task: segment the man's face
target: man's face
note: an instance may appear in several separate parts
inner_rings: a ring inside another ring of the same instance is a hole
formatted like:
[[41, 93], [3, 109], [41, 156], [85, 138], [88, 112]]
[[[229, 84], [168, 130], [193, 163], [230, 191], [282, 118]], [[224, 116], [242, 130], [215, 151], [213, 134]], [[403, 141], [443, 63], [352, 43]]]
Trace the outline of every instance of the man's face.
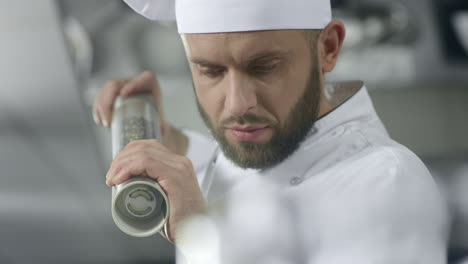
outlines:
[[199, 109], [203, 119], [222, 149], [225, 155], [240, 167], [263, 169], [275, 166], [294, 152], [307, 134], [317, 117], [321, 91], [320, 73], [316, 54], [312, 54], [310, 43], [305, 37], [302, 30], [276, 30], [274, 31], [263, 31], [205, 34], [190, 34], [182, 35], [191, 70]]

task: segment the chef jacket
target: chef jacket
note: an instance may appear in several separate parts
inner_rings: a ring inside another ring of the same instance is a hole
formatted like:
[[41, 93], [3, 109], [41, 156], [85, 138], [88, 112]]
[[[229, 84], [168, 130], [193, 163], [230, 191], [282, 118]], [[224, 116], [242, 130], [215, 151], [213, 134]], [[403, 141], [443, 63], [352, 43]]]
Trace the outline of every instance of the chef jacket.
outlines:
[[360, 81], [326, 85], [325, 92], [334, 109], [317, 120], [300, 146], [291, 156], [271, 169], [242, 169], [226, 158], [213, 141], [192, 131], [184, 130], [190, 141], [187, 156], [191, 159], [210, 212], [210, 217], [186, 222], [184, 230], [192, 230], [191, 235], [181, 243], [177, 258], [179, 263], [199, 263], [260, 263], [343, 264], [355, 263], [364, 264], [436, 264], [445, 263], [447, 234], [447, 210], [433, 179], [427, 168], [416, 155], [404, 146], [391, 139], [376, 112], [366, 89]]

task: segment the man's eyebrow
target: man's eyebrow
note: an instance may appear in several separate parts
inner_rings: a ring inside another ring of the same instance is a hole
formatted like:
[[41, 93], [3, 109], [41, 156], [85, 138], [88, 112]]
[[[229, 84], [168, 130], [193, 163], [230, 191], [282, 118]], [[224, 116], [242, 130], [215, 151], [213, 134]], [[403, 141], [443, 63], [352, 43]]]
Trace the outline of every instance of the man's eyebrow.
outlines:
[[286, 51], [265, 51], [253, 55], [248, 58], [244, 61], [241, 63], [244, 65], [249, 65], [259, 61], [271, 59], [286, 59], [290, 57], [291, 53], [292, 52]]
[[[264, 51], [253, 55], [247, 58], [243, 61], [241, 63], [242, 65], [247, 66], [258, 61], [277, 58], [280, 59], [287, 58], [290, 56], [291, 52], [287, 51]], [[190, 59], [190, 63], [196, 64], [203, 67], [221, 67], [223, 66], [219, 64], [202, 58], [195, 57]]]
[[190, 61], [191, 63], [196, 64], [203, 67], [219, 67], [222, 66], [218, 64], [205, 59], [199, 58], [191, 58]]

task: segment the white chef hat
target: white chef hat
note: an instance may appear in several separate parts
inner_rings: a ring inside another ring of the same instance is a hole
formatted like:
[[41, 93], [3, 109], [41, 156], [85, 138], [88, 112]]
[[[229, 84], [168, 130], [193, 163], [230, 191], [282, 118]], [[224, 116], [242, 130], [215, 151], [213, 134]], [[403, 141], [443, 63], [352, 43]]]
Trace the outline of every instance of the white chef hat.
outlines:
[[331, 5], [330, 0], [124, 0], [132, 9], [146, 17], [153, 20], [176, 20], [179, 33], [204, 33], [227, 32], [282, 29], [323, 29], [331, 20]]

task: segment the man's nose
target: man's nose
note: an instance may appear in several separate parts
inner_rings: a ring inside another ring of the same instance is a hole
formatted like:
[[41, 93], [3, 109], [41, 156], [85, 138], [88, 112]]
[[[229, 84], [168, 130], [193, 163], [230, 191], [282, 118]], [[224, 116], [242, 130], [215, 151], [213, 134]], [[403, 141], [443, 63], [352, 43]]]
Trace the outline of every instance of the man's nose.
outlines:
[[251, 81], [250, 82], [248, 76], [245, 76], [241, 73], [237, 73], [233, 72], [228, 75], [228, 86], [226, 94], [225, 103], [226, 110], [233, 116], [242, 116], [248, 111], [253, 108], [257, 105], [257, 100], [255, 88]]

